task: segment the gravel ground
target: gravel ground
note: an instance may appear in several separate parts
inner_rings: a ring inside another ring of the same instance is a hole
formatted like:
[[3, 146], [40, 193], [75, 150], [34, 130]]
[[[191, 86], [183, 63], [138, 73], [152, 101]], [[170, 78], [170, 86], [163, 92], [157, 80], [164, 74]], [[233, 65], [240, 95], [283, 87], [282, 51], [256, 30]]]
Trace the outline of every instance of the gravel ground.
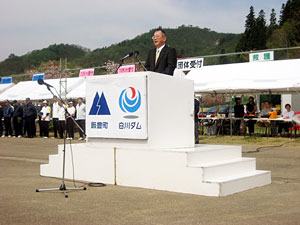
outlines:
[[[287, 145], [275, 148], [264, 148], [257, 152], [253, 152], [260, 146], [252, 145], [243, 146], [244, 156], [257, 158], [257, 169], [272, 170], [272, 184], [259, 188], [220, 198], [183, 194], [152, 190], [109, 185], [104, 187], [87, 187], [87, 191], [77, 191], [69, 192], [69, 198], [64, 198], [62, 193], [51, 192], [36, 193], [34, 189], [39, 188], [59, 187], [61, 180], [39, 177], [39, 165], [48, 161], [48, 154], [57, 154], [57, 144], [61, 144], [63, 140], [38, 138], [32, 139], [0, 138], [0, 224], [6, 225], [13, 224], [56, 224], [78, 224], [129, 225], [153, 224], [184, 225], [203, 224], [207, 225], [238, 224], [272, 224], [295, 225], [300, 224], [300, 147]], [[73, 187], [73, 182], [66, 182], [67, 187]], [[79, 186], [85, 184], [75, 183]]]

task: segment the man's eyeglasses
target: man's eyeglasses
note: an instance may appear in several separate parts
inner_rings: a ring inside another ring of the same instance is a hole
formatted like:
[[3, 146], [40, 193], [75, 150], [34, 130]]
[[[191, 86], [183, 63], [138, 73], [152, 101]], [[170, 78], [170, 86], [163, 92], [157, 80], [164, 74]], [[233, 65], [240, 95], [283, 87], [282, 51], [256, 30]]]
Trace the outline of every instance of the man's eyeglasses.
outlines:
[[161, 34], [160, 36], [155, 36], [157, 35], [153, 36], [152, 35], [152, 39], [158, 38], [162, 38]]

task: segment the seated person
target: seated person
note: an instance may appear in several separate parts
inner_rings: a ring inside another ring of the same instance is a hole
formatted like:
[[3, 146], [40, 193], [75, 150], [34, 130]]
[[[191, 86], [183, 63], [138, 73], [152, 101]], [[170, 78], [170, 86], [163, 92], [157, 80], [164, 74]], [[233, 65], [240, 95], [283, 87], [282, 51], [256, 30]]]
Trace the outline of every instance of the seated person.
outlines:
[[[263, 118], [269, 118], [270, 114], [268, 113], [272, 112], [271, 103], [269, 101], [265, 101], [263, 104], [263, 108], [261, 112], [260, 113], [260, 117]], [[258, 126], [261, 127], [269, 127], [271, 123], [269, 122], [271, 121], [265, 120], [258, 120], [257, 123]]]
[[[289, 128], [292, 127], [292, 122], [283, 122], [279, 124], [278, 135], [278, 137], [280, 137], [283, 129], [288, 133], [289, 132]], [[283, 113], [282, 117], [285, 119], [289, 119], [293, 118], [295, 114], [294, 115], [294, 111], [291, 110], [291, 106], [290, 104], [286, 104], [285, 107], [286, 111]]]
[[263, 108], [260, 114], [260, 117], [263, 118], [269, 118], [269, 112], [272, 112], [272, 105], [269, 101], [265, 101], [263, 105]]

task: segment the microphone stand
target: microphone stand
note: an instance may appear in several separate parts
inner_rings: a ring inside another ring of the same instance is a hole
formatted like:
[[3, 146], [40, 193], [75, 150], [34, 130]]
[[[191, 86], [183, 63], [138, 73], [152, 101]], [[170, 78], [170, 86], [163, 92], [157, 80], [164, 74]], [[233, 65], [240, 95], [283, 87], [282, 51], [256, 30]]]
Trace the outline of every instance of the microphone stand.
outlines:
[[121, 58], [120, 63], [118, 67], [114, 73], [115, 74], [119, 73], [118, 72], [118, 69], [123, 65], [124, 61], [124, 59], [122, 59]]
[[146, 67], [144, 66], [138, 57], [137, 53], [135, 56], [135, 59], [138, 61], [138, 65], [141, 65], [143, 67], [144, 71], [147, 71]]
[[[65, 126], [64, 135], [63, 154], [63, 165], [62, 178], [62, 182], [59, 188], [38, 189], [36, 189], [36, 192], [55, 191], [62, 191], [64, 194], [65, 198], [69, 198], [68, 197], [67, 191], [72, 190], [84, 190], [88, 189], [85, 187], [81, 187], [67, 188], [65, 184], [65, 159], [66, 145], [67, 127], [67, 120], [66, 115], [71, 115], [67, 112], [67, 108], [64, 107], [66, 105], [61, 96], [61, 95], [58, 94], [57, 90], [53, 87], [57, 94], [57, 95], [63, 104], [64, 109], [65, 111]], [[86, 136], [83, 130], [78, 124], [72, 116], [69, 118], [72, 118], [73, 121], [76, 125], [84, 134]], [[52, 90], [51, 90], [49, 85], [45, 84], [47, 87], [47, 88], [52, 95], [55, 96], [55, 95]]]

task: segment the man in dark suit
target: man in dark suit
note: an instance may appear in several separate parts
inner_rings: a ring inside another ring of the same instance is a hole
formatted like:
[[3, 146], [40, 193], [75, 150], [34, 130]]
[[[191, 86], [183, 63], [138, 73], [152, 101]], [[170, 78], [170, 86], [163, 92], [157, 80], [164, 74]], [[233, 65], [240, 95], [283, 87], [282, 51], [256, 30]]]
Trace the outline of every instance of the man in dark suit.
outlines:
[[146, 61], [145, 66], [148, 71], [151, 71], [165, 74], [170, 75], [172, 76], [175, 69], [177, 65], [177, 57], [176, 50], [173, 48], [169, 47], [165, 44], [167, 39], [165, 31], [161, 29], [157, 29], [154, 33], [153, 38], [152, 36], [153, 42], [156, 47], [155, 49], [150, 50]]

